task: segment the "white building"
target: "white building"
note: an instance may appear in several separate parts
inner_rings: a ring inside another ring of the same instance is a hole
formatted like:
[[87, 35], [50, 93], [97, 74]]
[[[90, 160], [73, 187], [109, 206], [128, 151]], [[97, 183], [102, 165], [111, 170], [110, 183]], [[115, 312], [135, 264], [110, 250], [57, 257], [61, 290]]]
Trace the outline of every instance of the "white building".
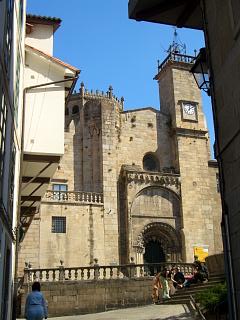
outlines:
[[53, 35], [62, 20], [55, 18], [50, 18], [28, 15], [26, 24], [26, 0], [17, 1], [3, 0], [0, 4], [0, 138], [0, 252], [0, 320], [7, 320], [15, 317], [14, 296], [14, 288], [16, 293], [17, 285], [16, 270], [18, 263], [16, 254], [21, 240], [26, 232], [36, 210], [39, 205], [48, 183], [55, 171], [64, 152], [64, 115], [65, 103], [77, 80], [79, 70], [53, 57]]
[[[34, 216], [50, 180], [57, 168], [62, 155], [64, 154], [64, 124], [65, 104], [75, 85], [80, 71], [76, 68], [54, 57], [53, 56], [53, 39], [54, 33], [60, 25], [61, 19], [31, 15], [27, 15], [26, 24], [25, 56], [24, 91], [24, 117], [23, 156], [20, 217], [21, 227], [20, 241], [22, 240]], [[31, 255], [27, 262], [31, 262]]]
[[22, 98], [23, 90], [24, 47], [25, 13], [25, 0], [15, 1], [4, 0], [0, 2], [0, 139], [0, 208], [1, 212], [0, 217], [0, 312], [0, 320], [6, 320], [11, 318], [12, 310], [15, 267], [15, 251], [17, 219], [18, 197], [18, 191], [20, 167], [21, 136], [22, 122], [23, 96]]

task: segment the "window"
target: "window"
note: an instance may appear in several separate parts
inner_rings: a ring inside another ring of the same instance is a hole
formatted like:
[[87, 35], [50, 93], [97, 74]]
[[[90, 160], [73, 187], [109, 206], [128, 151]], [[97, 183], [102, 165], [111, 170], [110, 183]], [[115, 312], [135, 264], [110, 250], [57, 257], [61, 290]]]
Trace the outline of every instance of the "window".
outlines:
[[72, 114], [75, 114], [79, 113], [79, 109], [78, 105], [74, 105], [72, 109]]
[[21, 58], [19, 50], [18, 50], [16, 62], [16, 69], [15, 82], [14, 99], [14, 114], [16, 122], [17, 125], [18, 123], [18, 118], [19, 100], [19, 92], [20, 76], [20, 72], [21, 64], [20, 66], [21, 60]]
[[52, 216], [52, 233], [66, 233], [66, 217], [54, 216]]
[[4, 34], [4, 40], [3, 53], [6, 71], [9, 77], [10, 71], [10, 62], [12, 45], [13, 27], [13, 0], [8, 0], [7, 3], [7, 7], [5, 24], [4, 29], [5, 27]]
[[8, 310], [9, 304], [9, 295], [10, 291], [9, 288], [11, 273], [10, 275], [11, 265], [11, 253], [10, 248], [6, 247], [5, 250], [4, 256], [5, 258], [4, 262], [3, 277], [3, 281], [2, 286], [3, 290], [2, 303], [2, 309], [1, 307], [2, 312], [1, 314], [2, 318], [0, 319], [7, 319]]
[[53, 199], [60, 200], [66, 200], [67, 198], [67, 194], [68, 188], [67, 184], [54, 184], [52, 185], [53, 195]]
[[149, 171], [157, 171], [159, 170], [159, 166], [157, 158], [153, 155], [153, 154], [149, 153], [145, 155], [143, 159], [143, 166], [144, 170]]
[[1, 225], [0, 226], [0, 261], [2, 257], [2, 241], [3, 229]]
[[13, 215], [13, 206], [14, 188], [14, 184], [15, 170], [15, 166], [16, 150], [14, 142], [12, 143], [11, 158], [9, 170], [9, 208], [8, 212], [11, 219], [12, 221]]
[[7, 112], [7, 107], [5, 97], [3, 90], [4, 89], [0, 87], [0, 196], [1, 194], [2, 190], [3, 176], [4, 166], [5, 152], [6, 136], [6, 132]]
[[25, 1], [21, 0], [19, 2], [19, 20], [20, 26], [22, 29], [23, 17], [23, 12], [24, 2]]

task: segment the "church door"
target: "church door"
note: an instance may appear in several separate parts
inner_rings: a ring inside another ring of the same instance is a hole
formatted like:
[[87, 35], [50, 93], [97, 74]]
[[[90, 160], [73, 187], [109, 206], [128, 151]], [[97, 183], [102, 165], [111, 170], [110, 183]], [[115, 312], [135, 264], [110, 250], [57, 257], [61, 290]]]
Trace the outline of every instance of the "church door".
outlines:
[[[144, 263], [148, 264], [149, 263], [158, 263], [165, 262], [165, 255], [163, 249], [160, 244], [159, 241], [150, 240], [146, 245], [145, 247], [144, 262]], [[152, 276], [154, 272], [154, 268], [152, 267], [149, 268], [151, 274]]]

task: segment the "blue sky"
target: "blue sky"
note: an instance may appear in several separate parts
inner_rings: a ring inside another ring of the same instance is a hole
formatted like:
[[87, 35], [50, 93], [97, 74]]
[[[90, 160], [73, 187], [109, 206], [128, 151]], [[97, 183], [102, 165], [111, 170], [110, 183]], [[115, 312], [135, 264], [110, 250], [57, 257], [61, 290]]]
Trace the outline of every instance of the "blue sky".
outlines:
[[[27, 13], [58, 17], [62, 19], [61, 27], [55, 33], [54, 55], [59, 58], [81, 69], [80, 80], [85, 83], [85, 87], [89, 89], [106, 91], [111, 83], [116, 96], [125, 98], [125, 110], [147, 106], [151, 106], [159, 109], [159, 102], [157, 82], [152, 79], [157, 71], [157, 60], [162, 61], [166, 56], [166, 50], [173, 41], [173, 27], [137, 21], [128, 19], [128, 0], [106, 0], [102, 1], [96, 0], [70, 0], [66, 1], [58, 0], [27, 0]], [[203, 32], [187, 29], [178, 29], [180, 40], [187, 45], [187, 54], [193, 55], [195, 51], [204, 46]], [[204, 111], [206, 115], [212, 144], [214, 140], [211, 106], [209, 99], [204, 92], [203, 99]], [[79, 89], [79, 83], [76, 88]]]

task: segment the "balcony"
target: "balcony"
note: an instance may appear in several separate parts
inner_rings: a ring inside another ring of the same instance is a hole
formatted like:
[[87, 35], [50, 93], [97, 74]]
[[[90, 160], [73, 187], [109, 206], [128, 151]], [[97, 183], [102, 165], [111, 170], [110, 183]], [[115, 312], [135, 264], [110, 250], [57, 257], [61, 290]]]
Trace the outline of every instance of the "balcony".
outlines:
[[42, 200], [42, 202], [62, 203], [75, 204], [86, 204], [103, 205], [103, 194], [97, 193], [85, 192], [65, 191], [56, 191], [48, 190], [45, 194]]
[[74, 87], [78, 77], [79, 70], [33, 47], [26, 45], [26, 58], [24, 99], [23, 122], [23, 139], [22, 144], [23, 154], [21, 175], [22, 177], [20, 211], [20, 219], [22, 239], [25, 233], [26, 233], [46, 191], [47, 187], [57, 168], [61, 158], [64, 153], [64, 123], [65, 105]]
[[164, 187], [173, 191], [178, 195], [180, 195], [181, 189], [181, 180], [180, 175], [175, 169], [171, 168], [163, 168], [160, 172], [142, 171], [139, 166], [122, 165], [121, 175], [125, 180], [127, 184], [133, 183], [134, 184], [147, 187], [148, 186], [159, 186]]

